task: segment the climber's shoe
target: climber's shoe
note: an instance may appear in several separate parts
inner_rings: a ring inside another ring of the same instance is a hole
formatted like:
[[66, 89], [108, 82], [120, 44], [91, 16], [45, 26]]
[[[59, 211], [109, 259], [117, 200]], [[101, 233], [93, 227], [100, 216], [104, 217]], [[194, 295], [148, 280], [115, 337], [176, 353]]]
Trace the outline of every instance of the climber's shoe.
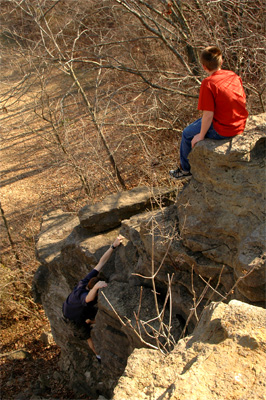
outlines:
[[100, 355], [96, 355], [96, 358], [99, 364], [101, 364], [101, 356]]

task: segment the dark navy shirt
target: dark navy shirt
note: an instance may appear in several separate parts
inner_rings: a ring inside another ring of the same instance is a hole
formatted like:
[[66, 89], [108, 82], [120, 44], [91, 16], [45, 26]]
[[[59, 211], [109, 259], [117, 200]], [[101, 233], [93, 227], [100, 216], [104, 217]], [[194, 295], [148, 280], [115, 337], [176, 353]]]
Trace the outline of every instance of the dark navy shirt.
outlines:
[[92, 313], [90, 312], [95, 304], [97, 303], [97, 297], [92, 301], [87, 304], [85, 300], [89, 291], [85, 287], [92, 278], [97, 276], [99, 272], [94, 269], [88, 274], [87, 274], [85, 278], [80, 281], [67, 298], [63, 305], [63, 315], [71, 320], [78, 322], [81, 322], [88, 318], [90, 318]]

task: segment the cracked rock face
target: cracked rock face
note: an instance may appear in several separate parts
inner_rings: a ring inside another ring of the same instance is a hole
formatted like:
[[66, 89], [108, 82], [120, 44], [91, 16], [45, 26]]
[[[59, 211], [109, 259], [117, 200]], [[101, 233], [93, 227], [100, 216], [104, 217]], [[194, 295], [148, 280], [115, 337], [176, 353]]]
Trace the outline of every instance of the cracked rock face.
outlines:
[[235, 272], [235, 277], [239, 278], [254, 268], [254, 273], [245, 279], [238, 285], [238, 289], [244, 300], [258, 302], [265, 302], [265, 175], [266, 113], [262, 116], [258, 117], [258, 126], [254, 129], [254, 119], [249, 121], [244, 134], [227, 141], [218, 142], [206, 139], [198, 144], [190, 156], [193, 178], [179, 197], [180, 206], [178, 212], [180, 230], [184, 245], [194, 252], [201, 251], [204, 256], [210, 259], [233, 268]]
[[210, 305], [204, 312], [200, 323], [192, 335], [180, 340], [172, 352], [168, 355], [159, 354], [153, 350], [143, 349], [135, 350], [128, 360], [127, 366], [114, 391], [113, 400], [129, 399], [136, 400], [161, 399], [166, 398], [177, 400], [195, 400], [248, 399], [261, 400], [265, 399], [266, 387], [266, 372], [264, 366], [265, 361], [266, 321], [266, 313], [264, 309], [234, 300], [227, 305], [222, 303]]
[[[110, 399], [116, 386], [114, 400], [159, 398], [196, 399], [191, 393], [195, 390], [208, 400], [227, 398], [223, 391], [225, 379], [229, 379], [237, 398], [244, 397], [242, 387], [250, 388], [248, 379], [255, 380], [249, 365], [253, 361], [260, 380], [262, 356], [249, 360], [249, 356], [263, 348], [260, 334], [265, 335], [263, 321], [265, 302], [265, 207], [264, 203], [265, 191], [264, 169], [265, 155], [265, 126], [260, 125], [265, 115], [249, 121], [244, 135], [228, 141], [218, 142], [207, 140], [199, 143], [191, 153], [192, 179], [174, 199], [173, 189], [159, 188], [152, 192], [145, 187], [107, 197], [107, 201], [97, 205], [96, 220], [89, 205], [77, 215], [58, 210], [45, 215], [36, 246], [36, 253], [41, 265], [34, 276], [33, 291], [35, 299], [42, 304], [49, 319], [54, 339], [61, 349], [60, 367], [70, 386], [79, 394], [89, 393], [96, 398], [101, 394]], [[100, 367], [84, 341], [80, 341], [62, 318], [62, 304], [77, 282], [91, 270], [120, 232], [126, 239], [113, 254], [102, 270], [108, 285], [98, 296], [99, 309], [92, 335], [97, 350], [103, 359]], [[162, 311], [164, 305], [163, 321], [167, 339], [153, 337], [161, 330], [156, 310]], [[254, 331], [260, 335], [255, 337], [247, 325], [246, 313], [254, 316]], [[157, 351], [147, 349], [158, 346], [172, 352], [167, 357]], [[214, 302], [229, 301], [233, 299], [240, 301], [221, 305], [217, 308]], [[213, 382], [208, 386], [208, 368], [212, 368]], [[237, 368], [232, 370], [227, 359], [235, 360]], [[191, 336], [180, 341], [182, 331]], [[238, 354], [243, 358], [243, 369], [238, 362]], [[202, 315], [201, 321], [192, 335], [193, 330]], [[150, 278], [154, 274], [155, 288]], [[161, 208], [155, 209], [154, 204], [161, 204]], [[194, 369], [201, 364], [200, 372]], [[176, 392], [183, 385], [183, 392]], [[147, 204], [153, 204], [151, 212]], [[171, 325], [170, 333], [165, 329]]]

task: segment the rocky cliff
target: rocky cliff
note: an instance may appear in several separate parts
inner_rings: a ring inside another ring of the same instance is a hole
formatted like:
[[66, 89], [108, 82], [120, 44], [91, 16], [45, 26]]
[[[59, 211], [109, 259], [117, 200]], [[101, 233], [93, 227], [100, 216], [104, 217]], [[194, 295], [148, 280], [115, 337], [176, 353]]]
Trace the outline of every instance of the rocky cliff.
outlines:
[[266, 310], [236, 300], [232, 300], [228, 305], [223, 303], [218, 304], [212, 303], [204, 312], [200, 322], [192, 335], [180, 340], [170, 354], [165, 356], [153, 350], [145, 349], [136, 349], [130, 357], [125, 371], [114, 391], [113, 400], [131, 399], [136, 400], [160, 399], [183, 400], [238, 400], [242, 399], [253, 400], [264, 400], [266, 391], [265, 351], [266, 325]]
[[[183, 399], [211, 399], [240, 398], [225, 395], [223, 382], [230, 376], [219, 372], [230, 367], [226, 360], [237, 359], [230, 387], [231, 393], [241, 387], [241, 395], [246, 396], [254, 385], [263, 386], [262, 360], [263, 356], [263, 336], [265, 342], [265, 220], [265, 115], [250, 118], [244, 134], [231, 140], [219, 142], [208, 140], [199, 143], [190, 155], [193, 178], [184, 185], [168, 188], [139, 188], [109, 196], [101, 203], [84, 207], [77, 216], [57, 210], [44, 216], [41, 230], [36, 246], [37, 256], [41, 264], [35, 275], [33, 289], [36, 301], [41, 302], [50, 321], [54, 339], [61, 348], [61, 371], [77, 393], [88, 393], [96, 398], [102, 393], [108, 399], [114, 395], [115, 400], [164, 398]], [[103, 271], [109, 286], [99, 294], [99, 308], [92, 334], [97, 350], [102, 355], [102, 366], [98, 365], [85, 342], [78, 340], [61, 316], [62, 303], [75, 285], [97, 262], [119, 232], [127, 238], [108, 262]], [[197, 381], [197, 390], [203, 397], [189, 395]], [[254, 327], [245, 327], [247, 319], [251, 322], [252, 314]], [[260, 389], [256, 398], [263, 399]], [[211, 397], [215, 387], [215, 397]]]

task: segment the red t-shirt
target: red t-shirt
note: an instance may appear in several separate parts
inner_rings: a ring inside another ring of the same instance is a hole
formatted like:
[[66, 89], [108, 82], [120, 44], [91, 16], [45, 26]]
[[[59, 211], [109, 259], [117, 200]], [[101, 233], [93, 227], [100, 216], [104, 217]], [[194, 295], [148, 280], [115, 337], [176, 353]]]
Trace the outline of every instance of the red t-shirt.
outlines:
[[248, 112], [246, 109], [246, 96], [243, 87], [241, 78], [232, 71], [224, 70], [219, 70], [203, 80], [200, 89], [198, 105], [198, 110], [214, 111], [213, 126], [217, 133], [222, 136], [231, 137], [240, 134], [244, 131], [246, 120], [248, 116]]

